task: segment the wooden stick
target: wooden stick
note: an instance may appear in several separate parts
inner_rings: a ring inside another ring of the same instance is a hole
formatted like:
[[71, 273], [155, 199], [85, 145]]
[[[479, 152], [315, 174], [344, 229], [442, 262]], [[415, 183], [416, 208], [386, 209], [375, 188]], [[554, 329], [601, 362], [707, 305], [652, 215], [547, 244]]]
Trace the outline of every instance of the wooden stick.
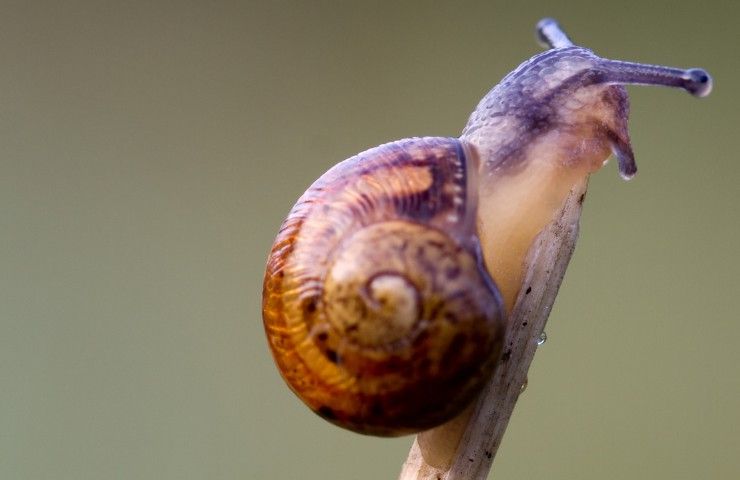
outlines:
[[561, 212], [538, 236], [529, 251], [525, 268], [527, 272], [509, 320], [509, 330], [499, 365], [476, 402], [457, 418], [441, 426], [417, 435], [398, 480], [482, 480], [486, 479], [519, 395], [527, 381], [527, 374], [576, 243], [582, 204], [587, 186], [587, 180], [572, 190]]

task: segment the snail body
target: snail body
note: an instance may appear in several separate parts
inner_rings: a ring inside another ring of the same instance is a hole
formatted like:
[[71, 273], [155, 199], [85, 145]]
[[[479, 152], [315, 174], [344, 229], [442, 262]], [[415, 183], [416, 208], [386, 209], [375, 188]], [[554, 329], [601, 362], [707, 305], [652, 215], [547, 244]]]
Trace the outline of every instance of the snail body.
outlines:
[[498, 361], [506, 332], [506, 312], [511, 310], [520, 290], [525, 255], [534, 238], [558, 211], [569, 192], [615, 153], [622, 176], [629, 179], [636, 170], [627, 130], [628, 98], [622, 83], [677, 85], [700, 97], [708, 93], [711, 83], [704, 70], [683, 70], [604, 60], [585, 48], [574, 46], [551, 19], [539, 24], [540, 37], [553, 48], [523, 63], [482, 99], [459, 138], [428, 137], [399, 140], [370, 149], [336, 165], [317, 180], [296, 203], [281, 227], [268, 259], [263, 292], [263, 321], [274, 358], [287, 384], [312, 410], [335, 424], [362, 433], [387, 436], [407, 434], [437, 426], [461, 412], [483, 386]]

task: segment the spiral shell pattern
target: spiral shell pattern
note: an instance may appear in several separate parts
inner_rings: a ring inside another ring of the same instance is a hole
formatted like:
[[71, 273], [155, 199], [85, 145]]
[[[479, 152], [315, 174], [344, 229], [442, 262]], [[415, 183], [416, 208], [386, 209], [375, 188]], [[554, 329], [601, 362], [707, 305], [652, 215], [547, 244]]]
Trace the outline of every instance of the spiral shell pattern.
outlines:
[[363, 433], [378, 435], [401, 435], [426, 429], [448, 420], [465, 407], [490, 374], [499, 355], [504, 335], [503, 310], [498, 292], [482, 266], [475, 235], [476, 201], [473, 154], [456, 138], [411, 138], [376, 147], [338, 164], [315, 182], [296, 204], [280, 230], [268, 260], [263, 293], [263, 316], [266, 333], [277, 365], [292, 390], [315, 412], [340, 426]]

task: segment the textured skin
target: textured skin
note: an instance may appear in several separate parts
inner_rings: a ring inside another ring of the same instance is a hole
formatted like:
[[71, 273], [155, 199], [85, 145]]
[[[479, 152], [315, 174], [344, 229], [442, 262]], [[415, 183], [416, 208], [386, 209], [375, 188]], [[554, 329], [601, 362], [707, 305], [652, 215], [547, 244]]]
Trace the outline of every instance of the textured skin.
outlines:
[[475, 188], [468, 188], [470, 167], [461, 142], [448, 138], [417, 138], [402, 140], [371, 149], [341, 163], [325, 174], [301, 197], [282, 226], [269, 257], [263, 290], [263, 317], [268, 340], [279, 370], [291, 388], [310, 408], [336, 424], [365, 434], [398, 435], [424, 430], [452, 418], [472, 399], [492, 370], [502, 347], [504, 327], [500, 296], [482, 266], [475, 238]]
[[606, 73], [599, 67], [604, 61], [585, 48], [575, 46], [546, 51], [531, 58], [512, 71], [482, 99], [470, 118], [461, 136], [461, 140], [476, 146], [484, 163], [484, 175], [518, 174], [531, 158], [530, 151], [541, 140], [548, 142], [564, 166], [575, 166], [594, 157], [598, 160], [584, 167], [592, 171], [599, 169], [612, 148], [620, 160], [620, 173], [629, 178], [636, 172], [627, 127], [629, 103], [624, 86], [604, 83]]

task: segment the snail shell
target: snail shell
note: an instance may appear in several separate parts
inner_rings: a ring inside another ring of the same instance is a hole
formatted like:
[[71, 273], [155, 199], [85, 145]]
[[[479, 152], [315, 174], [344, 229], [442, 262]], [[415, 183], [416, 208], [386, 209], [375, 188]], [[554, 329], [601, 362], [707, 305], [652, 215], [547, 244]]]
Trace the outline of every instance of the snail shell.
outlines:
[[309, 407], [329, 421], [358, 432], [377, 435], [401, 435], [426, 429], [450, 419], [469, 402], [490, 374], [501, 350], [505, 328], [500, 295], [482, 264], [475, 232], [477, 162], [472, 150], [456, 138], [411, 138], [376, 147], [338, 164], [315, 182], [296, 204], [282, 226], [269, 257], [264, 283], [263, 314], [265, 329], [276, 362], [289, 386]]

